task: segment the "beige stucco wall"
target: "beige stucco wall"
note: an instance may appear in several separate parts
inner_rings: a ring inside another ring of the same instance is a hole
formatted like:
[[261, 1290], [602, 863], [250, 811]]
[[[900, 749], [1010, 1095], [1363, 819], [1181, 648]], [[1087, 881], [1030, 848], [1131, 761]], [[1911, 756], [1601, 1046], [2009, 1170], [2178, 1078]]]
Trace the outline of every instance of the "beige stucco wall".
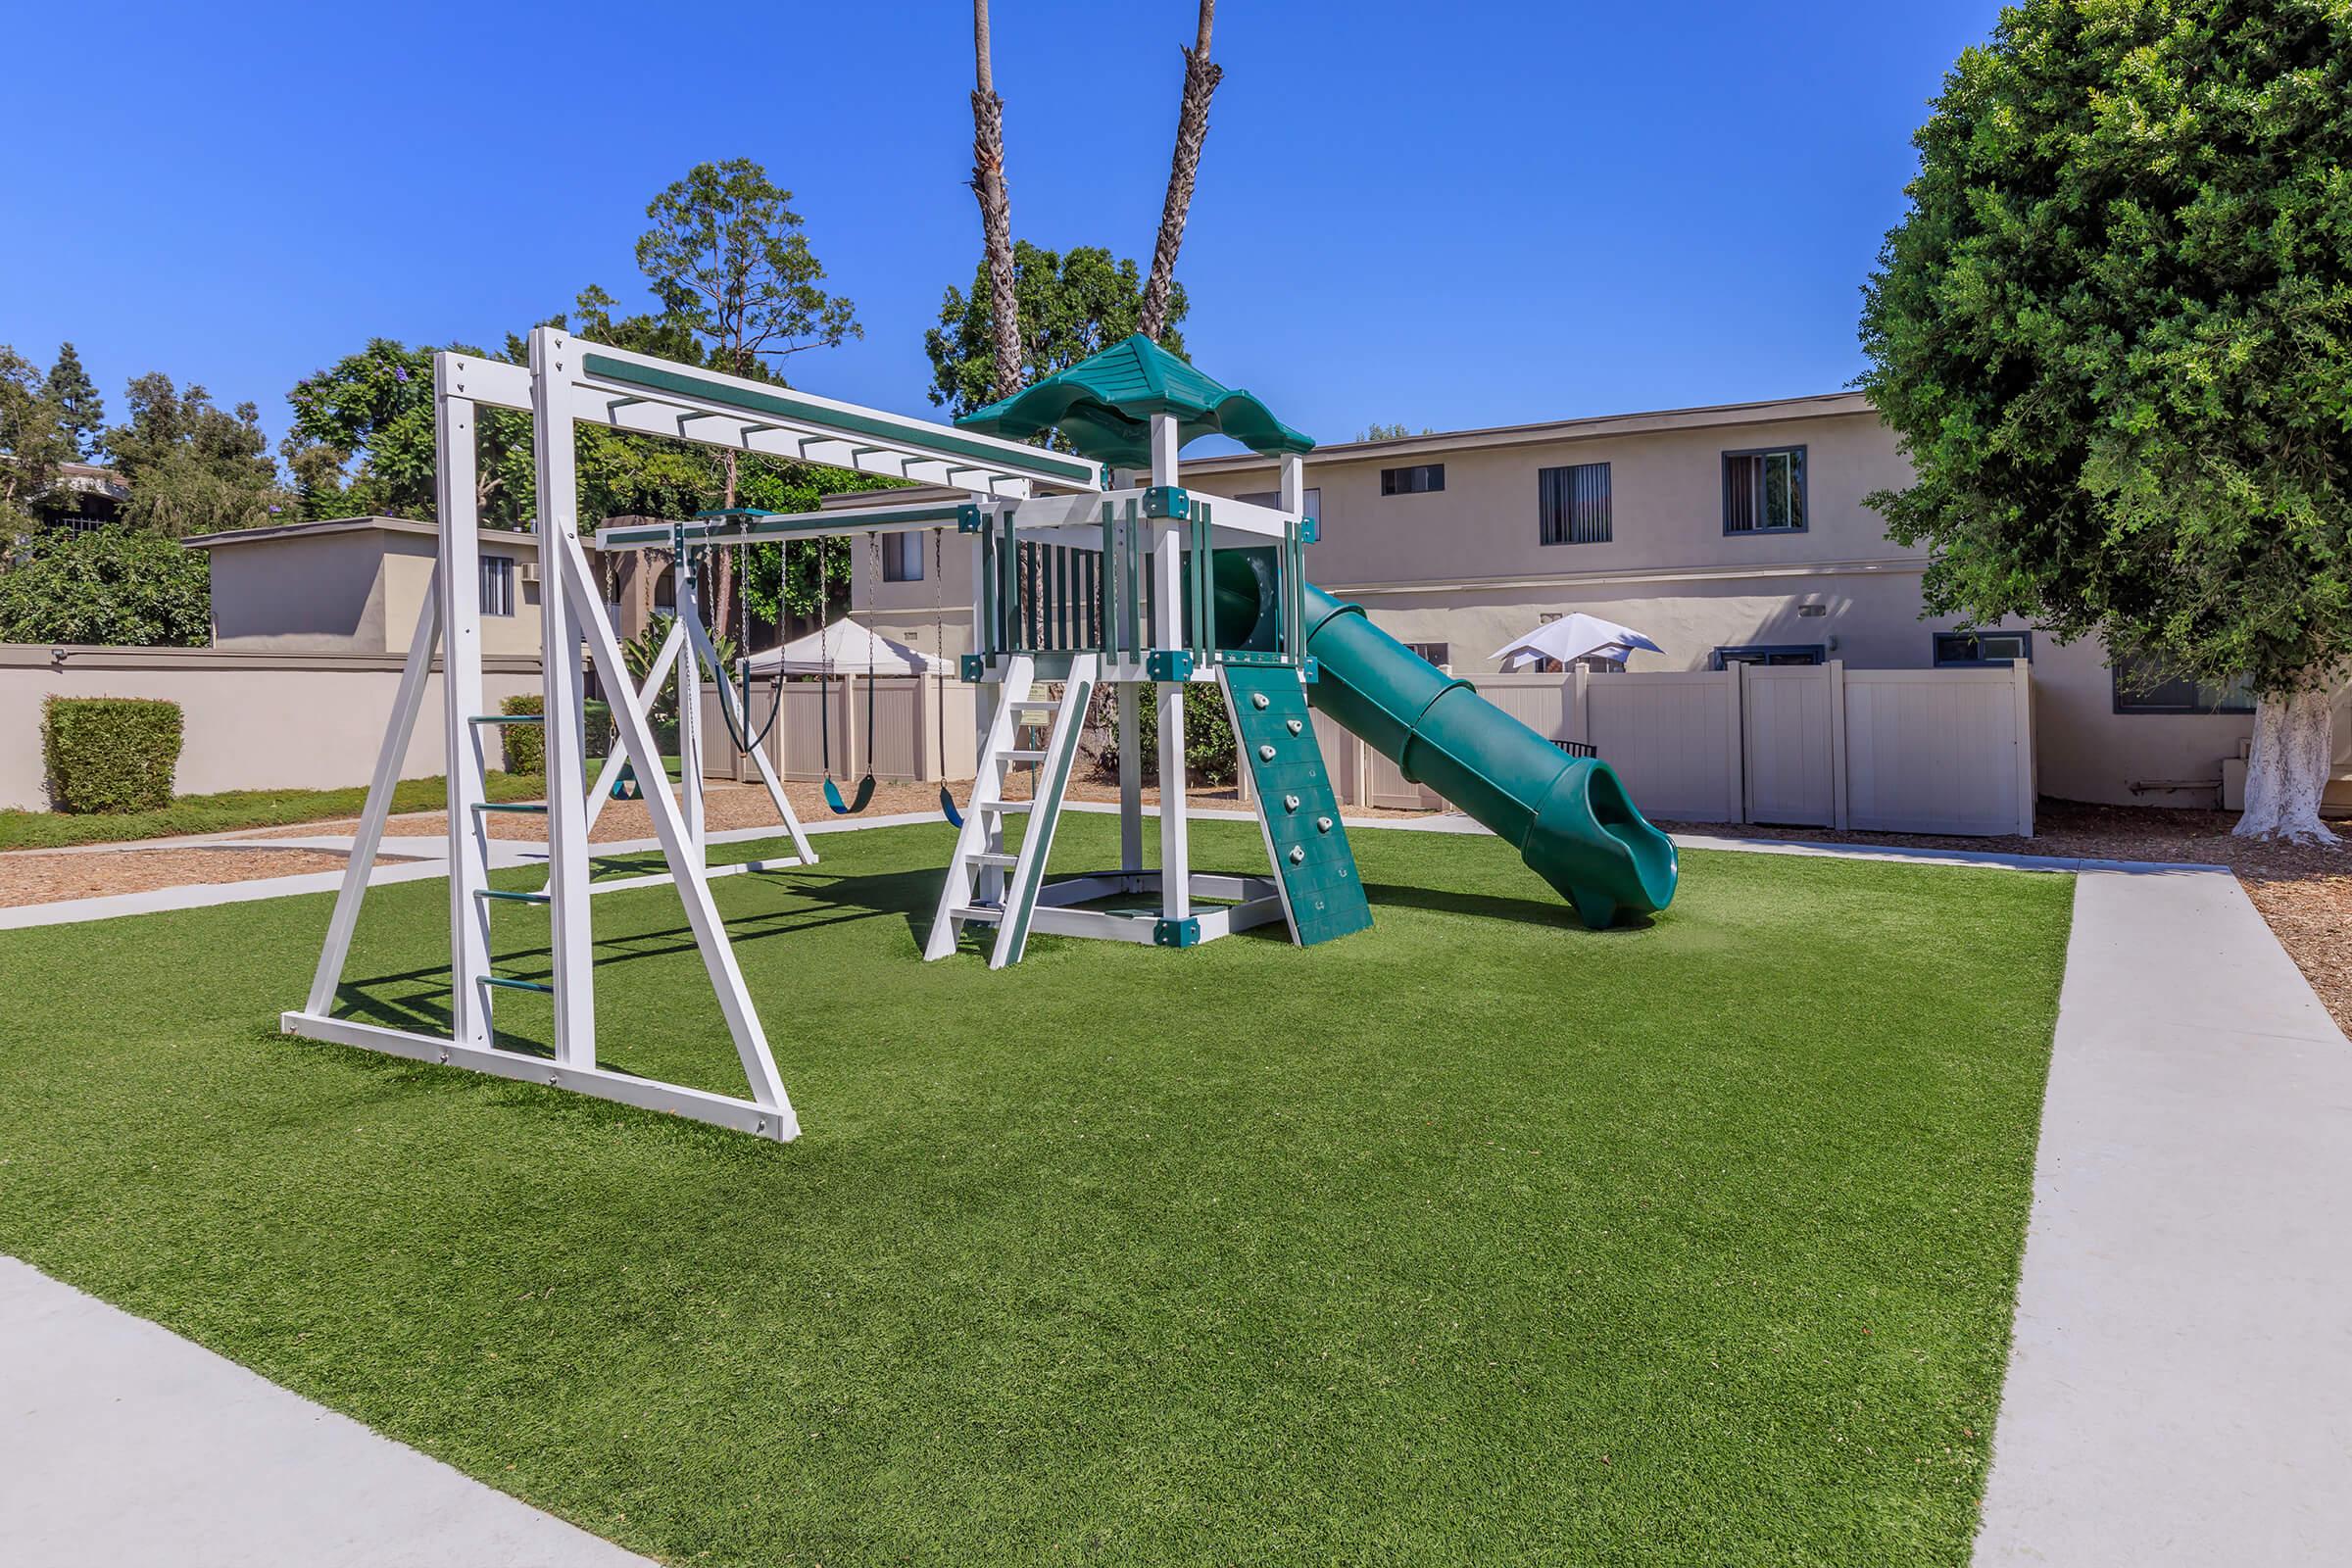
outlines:
[[[386, 605], [381, 590], [379, 566], [385, 535], [363, 530], [252, 541], [211, 550], [212, 609], [215, 646], [258, 651], [378, 654], [386, 652]], [[399, 633], [405, 646], [407, 627]]]
[[[278, 653], [216, 649], [170, 650], [71, 648], [61, 662], [49, 646], [0, 645], [0, 808], [45, 808], [40, 734], [43, 702], [49, 695], [152, 698], [176, 702], [183, 710], [183, 749], [174, 787], [179, 794], [247, 789], [334, 787], [367, 784], [378, 754], [400, 679], [402, 661], [391, 657]], [[442, 773], [444, 753], [440, 681], [433, 676], [403, 769], [403, 777]], [[497, 659], [485, 663], [485, 700], [493, 710], [507, 696], [541, 688], [536, 660]]]
[[[211, 548], [214, 646], [255, 652], [405, 655], [436, 562], [437, 540], [433, 533], [392, 528], [363, 527], [242, 540]], [[526, 534], [488, 530], [482, 534], [481, 554], [505, 556], [516, 562], [516, 611], [513, 616], [482, 616], [482, 645], [485, 656], [536, 657], [540, 647], [539, 585], [521, 581], [523, 567], [537, 559], [536, 541]]]

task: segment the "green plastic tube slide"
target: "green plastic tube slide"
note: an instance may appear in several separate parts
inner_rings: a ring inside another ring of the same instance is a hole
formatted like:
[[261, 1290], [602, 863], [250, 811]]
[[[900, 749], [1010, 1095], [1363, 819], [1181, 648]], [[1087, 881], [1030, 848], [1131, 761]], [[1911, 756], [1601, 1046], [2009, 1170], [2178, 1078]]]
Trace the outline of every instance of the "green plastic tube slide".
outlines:
[[1308, 689], [1312, 705], [1398, 765], [1407, 780], [1423, 784], [1517, 848], [1528, 866], [1565, 897], [1588, 927], [1604, 928], [1622, 913], [1649, 914], [1666, 908], [1678, 883], [1678, 859], [1672, 841], [1641, 816], [1614, 771], [1601, 760], [1573, 757], [1480, 697], [1470, 682], [1446, 675], [1376, 627], [1360, 609], [1310, 585], [1306, 585], [1306, 653], [1317, 661], [1318, 678]]

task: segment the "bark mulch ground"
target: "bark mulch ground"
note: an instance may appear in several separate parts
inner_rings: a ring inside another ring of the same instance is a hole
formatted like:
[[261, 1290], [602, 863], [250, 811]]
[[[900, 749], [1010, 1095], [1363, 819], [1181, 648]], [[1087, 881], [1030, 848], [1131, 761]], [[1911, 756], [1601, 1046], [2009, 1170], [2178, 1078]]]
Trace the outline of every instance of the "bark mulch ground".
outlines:
[[[2352, 1035], [2352, 843], [2341, 849], [2275, 844], [2234, 838], [2235, 812], [2087, 805], [2044, 800], [2037, 805], [2034, 838], [1979, 838], [1702, 824], [1662, 824], [1680, 831], [1734, 837], [2155, 861], [2181, 861], [2227, 865], [2233, 873], [2341, 1027]], [[2352, 821], [2335, 825], [2352, 840]]]
[[94, 853], [21, 852], [0, 856], [0, 906], [18, 906], [199, 884], [219, 884], [342, 869], [346, 860], [341, 855], [309, 850], [220, 850], [183, 848]]

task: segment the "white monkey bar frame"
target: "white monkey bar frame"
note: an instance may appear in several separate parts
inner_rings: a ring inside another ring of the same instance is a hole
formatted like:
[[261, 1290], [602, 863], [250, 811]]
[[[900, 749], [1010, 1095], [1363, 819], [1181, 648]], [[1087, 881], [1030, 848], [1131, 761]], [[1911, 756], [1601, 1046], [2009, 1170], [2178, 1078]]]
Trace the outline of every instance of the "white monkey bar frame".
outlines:
[[[562, 1088], [786, 1141], [800, 1128], [708, 883], [715, 874], [814, 862], [816, 858], [764, 756], [752, 754], [797, 852], [791, 860], [708, 867], [701, 810], [700, 705], [693, 690], [707, 666], [730, 714], [743, 720], [683, 571], [677, 626], [644, 688], [632, 684], [578, 534], [573, 426], [581, 422], [955, 486], [986, 498], [1024, 499], [1040, 485], [1100, 492], [1102, 467], [1086, 460], [611, 348], [545, 326], [532, 332], [528, 368], [449, 351], [435, 356], [440, 552], [312, 986], [303, 1007], [281, 1014], [281, 1028], [295, 1034]], [[486, 711], [482, 698], [475, 411], [484, 406], [531, 413], [537, 465], [542, 627], [548, 884], [532, 894], [489, 887], [483, 736], [512, 720]], [[445, 1037], [334, 1015], [331, 1010], [436, 650], [443, 667], [451, 949], [450, 1033]], [[746, 1075], [749, 1100], [612, 1071], [598, 1064], [590, 906], [593, 894], [667, 881], [675, 887]], [[634, 763], [666, 866], [662, 873], [593, 884], [587, 837], [621, 759]], [[547, 911], [552, 977], [544, 983], [491, 971], [490, 911], [509, 903]], [[497, 1046], [491, 997], [502, 989], [546, 993], [554, 1011], [553, 1058]], [[616, 743], [595, 784], [583, 794], [573, 784], [585, 774], [582, 646], [609, 695]], [[683, 804], [669, 790], [647, 706], [680, 657]]]

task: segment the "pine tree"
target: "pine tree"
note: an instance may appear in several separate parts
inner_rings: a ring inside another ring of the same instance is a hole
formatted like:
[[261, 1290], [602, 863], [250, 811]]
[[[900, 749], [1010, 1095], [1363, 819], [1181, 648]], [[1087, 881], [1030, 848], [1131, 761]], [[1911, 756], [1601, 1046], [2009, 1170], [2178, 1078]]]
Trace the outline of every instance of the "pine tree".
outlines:
[[85, 460], [95, 456], [104, 427], [104, 406], [97, 387], [86, 371], [73, 343], [63, 343], [45, 380], [45, 396], [59, 411], [59, 423], [78, 458]]

